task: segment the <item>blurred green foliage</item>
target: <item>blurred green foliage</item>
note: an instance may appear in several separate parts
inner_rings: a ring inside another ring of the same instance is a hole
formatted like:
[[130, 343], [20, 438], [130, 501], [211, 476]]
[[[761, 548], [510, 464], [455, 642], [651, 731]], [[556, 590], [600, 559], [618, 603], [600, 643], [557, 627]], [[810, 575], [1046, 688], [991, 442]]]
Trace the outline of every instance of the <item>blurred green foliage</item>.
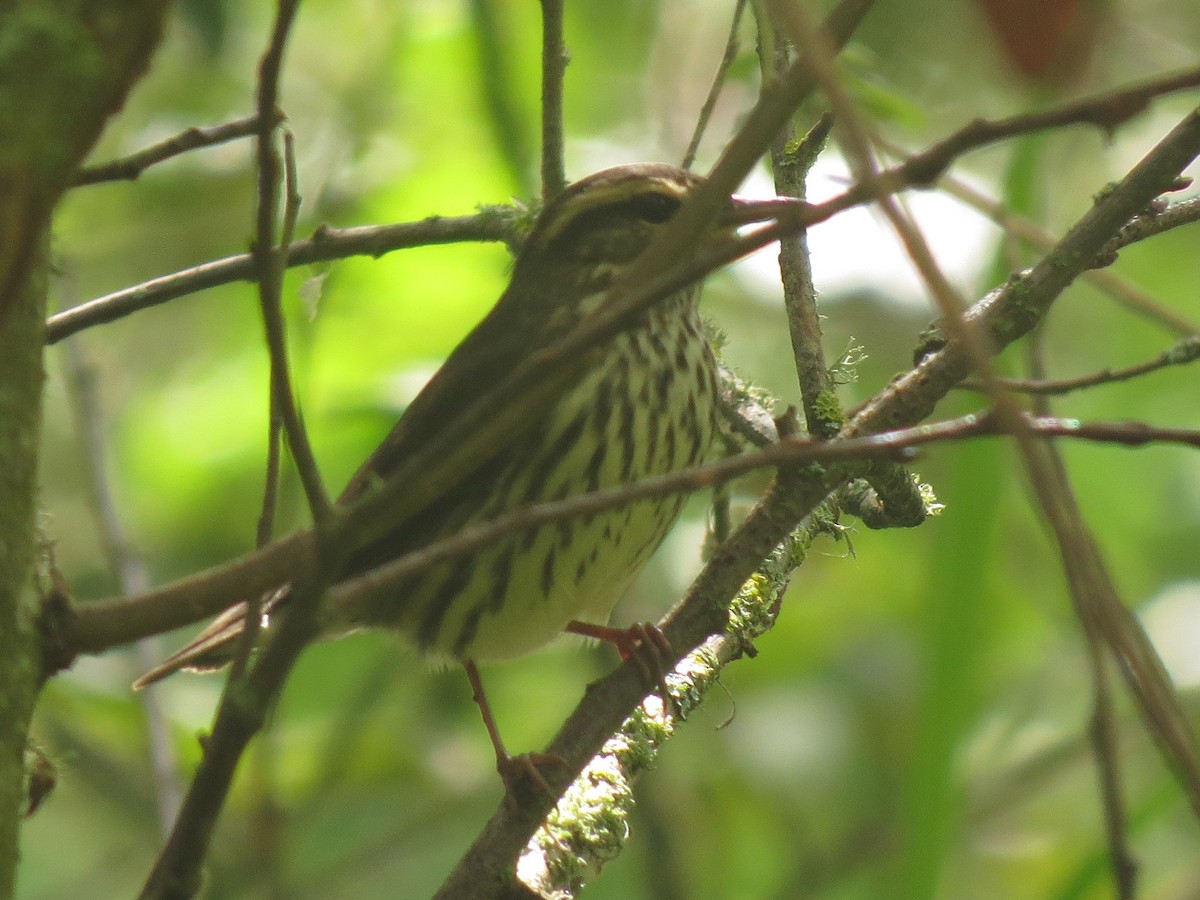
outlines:
[[[641, 789], [630, 847], [587, 892], [593, 898], [990, 898], [1111, 896], [1101, 815], [1085, 735], [1091, 703], [1085, 658], [1052, 545], [1001, 442], [931, 448], [917, 466], [948, 510], [915, 532], [871, 533], [851, 525], [846, 542], [820, 544], [796, 578], [778, 626], [673, 742]], [[314, 648], [303, 657], [274, 718], [243, 769], [213, 848], [208, 897], [424, 897], [434, 890], [501, 796], [488, 745], [460, 672], [431, 672], [395, 639], [369, 634]], [[282, 99], [295, 140], [304, 201], [299, 229], [470, 213], [478, 204], [533, 200], [538, 176], [538, 4], [484, 0], [456, 3], [311, 0], [303, 6], [287, 58]], [[130, 541], [158, 583], [222, 561], [251, 547], [263, 474], [267, 367], [253, 288], [233, 284], [89, 331], [77, 341], [96, 373], [111, 478]], [[289, 273], [286, 290], [298, 389], [320, 461], [335, 488], [356, 468], [443, 357], [501, 293], [510, 263], [501, 247], [459, 245], [400, 252]], [[1189, 0], [1112, 1], [1092, 68], [1059, 94], [1027, 86], [1009, 69], [971, 5], [942, 0], [878, 5], [850, 54], [856, 93], [889, 139], [917, 148], [975, 116], [999, 116], [1194, 63], [1200, 27]], [[22, 898], [133, 896], [161, 843], [143, 702], [127, 685], [146, 663], [131, 651], [83, 660], [47, 688], [34, 729], [60, 766], [59, 789], [25, 830]], [[568, 2], [567, 165], [571, 178], [614, 162], [680, 158], [724, 44], [730, 3]], [[245, 141], [182, 156], [130, 182], [76, 189], [62, 206], [54, 235], [60, 307], [246, 248], [254, 200], [250, 145]], [[1200, 648], [1200, 462], [1184, 449], [1065, 448], [1080, 500], [1130, 604], [1142, 609], [1170, 589], [1191, 600], [1167, 628]], [[270, 24], [270, 3], [189, 2], [179, 6], [154, 68], [108, 132], [96, 160], [122, 155], [190, 125], [218, 123], [251, 111], [255, 66]], [[1195, 100], [1166, 99], [1109, 141], [1081, 128], [1046, 136], [1035, 153], [1010, 145], [975, 154], [955, 170], [1059, 232]], [[1144, 899], [1200, 896], [1197, 826], [1125, 701], [1121, 702], [1122, 753]], [[874, 244], [863, 234], [860, 288], [824, 292], [826, 347], [834, 355], [855, 338], [869, 355], [842, 399], [852, 408], [902, 370], [930, 311], [905, 288], [872, 281]], [[85, 601], [115, 592], [86, 503], [85, 479], [57, 350], [52, 351], [42, 501], [59, 563]], [[604, 650], [568, 645], [483, 673], [510, 747], [540, 748], [592, 678], [613, 663]], [[1174, 338], [1082, 285], [1063, 298], [1043, 332], [1045, 360], [1056, 377], [1130, 364], [1161, 352]], [[729, 336], [728, 360], [784, 398], [795, 400], [787, 331], [776, 291], [740, 270], [711, 279], [707, 310]], [[1177, 368], [1054, 402], [1063, 415], [1200, 427], [1195, 368]], [[1199, 321], [1197, 232], [1187, 229], [1124, 252], [1114, 270], [1176, 312]], [[659, 617], [698, 567], [705, 504], [700, 500], [616, 615], [624, 621]], [[157, 691], [182, 780], [195, 764], [220, 680], [183, 675]], [[736, 65], [700, 155], [710, 162], [753, 99], [757, 66]], [[979, 296], [1011, 268], [992, 238], [966, 260], [968, 296]], [[303, 524], [303, 506], [289, 481], [282, 526]], [[946, 415], [977, 407], [977, 397], [960, 393], [942, 405]], [[751, 503], [762, 476], [740, 485], [738, 504]], [[1004, 354], [1010, 371], [1023, 369], [1025, 348]]]

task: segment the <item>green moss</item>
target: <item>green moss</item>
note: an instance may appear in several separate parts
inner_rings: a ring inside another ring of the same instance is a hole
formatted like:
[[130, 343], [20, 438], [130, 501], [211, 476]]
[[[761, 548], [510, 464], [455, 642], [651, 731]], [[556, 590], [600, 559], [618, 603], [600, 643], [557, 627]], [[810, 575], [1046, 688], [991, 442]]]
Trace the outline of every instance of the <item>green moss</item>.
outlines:
[[827, 389], [820, 392], [814, 400], [813, 409], [819, 420], [820, 427], [815, 427], [819, 423], [809, 423], [809, 429], [811, 433], [824, 433], [833, 434], [840, 430], [845, 423], [845, 419], [840, 402], [835, 392], [831, 389]]

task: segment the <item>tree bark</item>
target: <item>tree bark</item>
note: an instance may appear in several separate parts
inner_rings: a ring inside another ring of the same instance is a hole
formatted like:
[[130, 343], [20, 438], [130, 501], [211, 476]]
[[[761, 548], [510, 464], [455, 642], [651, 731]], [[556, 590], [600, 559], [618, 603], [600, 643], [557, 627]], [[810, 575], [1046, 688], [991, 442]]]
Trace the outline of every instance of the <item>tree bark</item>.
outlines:
[[19, 0], [0, 11], [0, 899], [14, 896], [17, 867], [19, 827], [26, 803], [25, 758], [28, 728], [41, 680], [42, 668], [35, 624], [37, 612], [31, 577], [35, 555], [35, 494], [42, 405], [44, 325], [49, 266], [47, 251], [52, 211], [109, 116], [121, 107], [129, 90], [144, 71], [161, 34], [165, 0]]

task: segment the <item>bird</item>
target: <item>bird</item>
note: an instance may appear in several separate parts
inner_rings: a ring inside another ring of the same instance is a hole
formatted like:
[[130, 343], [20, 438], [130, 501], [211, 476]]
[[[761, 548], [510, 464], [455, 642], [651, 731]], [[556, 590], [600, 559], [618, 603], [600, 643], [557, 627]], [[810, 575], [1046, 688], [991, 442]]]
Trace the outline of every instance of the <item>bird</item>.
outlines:
[[[522, 507], [631, 483], [698, 464], [710, 456], [719, 431], [720, 370], [698, 308], [699, 285], [692, 283], [653, 305], [628, 329], [586, 352], [582, 373], [529, 426], [512, 435], [470, 474], [402, 525], [347, 557], [338, 580], [352, 577], [434, 542]], [[477, 665], [523, 656], [569, 632], [610, 640], [626, 653], [652, 641], [653, 631], [612, 629], [607, 624], [612, 608], [678, 519], [685, 498], [676, 495], [639, 500], [621, 508], [543, 524], [510, 534], [466, 556], [434, 565], [398, 584], [390, 600], [354, 612], [354, 621], [338, 622], [338, 633], [374, 626], [398, 631], [428, 659], [461, 663], [468, 673], [503, 774], [513, 768], [483, 695]], [[568, 186], [545, 206], [516, 257], [509, 285], [490, 312], [453, 351], [375, 451], [350, 480], [337, 502], [352, 504], [403, 463], [466, 404], [518, 365], [534, 347], [546, 346], [600, 308], [613, 284], [625, 273], [701, 182], [699, 175], [662, 163], [637, 163], [603, 169]], [[194, 639], [134, 683], [139, 689], [179, 670], [215, 668], [227, 660], [245, 626], [248, 603], [233, 605]], [[700, 240], [711, 243], [733, 238], [737, 224], [754, 217], [728, 214]], [[286, 610], [287, 585], [266, 596], [260, 606], [264, 626]]]

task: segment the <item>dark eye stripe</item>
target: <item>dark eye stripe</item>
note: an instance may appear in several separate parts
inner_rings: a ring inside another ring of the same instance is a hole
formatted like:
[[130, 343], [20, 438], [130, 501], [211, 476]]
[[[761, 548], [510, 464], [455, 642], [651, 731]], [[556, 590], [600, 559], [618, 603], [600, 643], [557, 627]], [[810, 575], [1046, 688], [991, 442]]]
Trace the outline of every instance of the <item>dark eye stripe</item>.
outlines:
[[669, 194], [648, 190], [637, 194], [579, 210], [574, 216], [563, 221], [561, 225], [549, 227], [549, 245], [552, 251], [563, 250], [591, 232], [618, 225], [623, 222], [642, 222], [658, 224], [668, 221], [680, 207], [681, 199]]
[[680, 206], [680, 200], [676, 197], [656, 192], [649, 192], [636, 195], [616, 205], [616, 210], [631, 217], [654, 223], [663, 223], [670, 219], [678, 210]]

